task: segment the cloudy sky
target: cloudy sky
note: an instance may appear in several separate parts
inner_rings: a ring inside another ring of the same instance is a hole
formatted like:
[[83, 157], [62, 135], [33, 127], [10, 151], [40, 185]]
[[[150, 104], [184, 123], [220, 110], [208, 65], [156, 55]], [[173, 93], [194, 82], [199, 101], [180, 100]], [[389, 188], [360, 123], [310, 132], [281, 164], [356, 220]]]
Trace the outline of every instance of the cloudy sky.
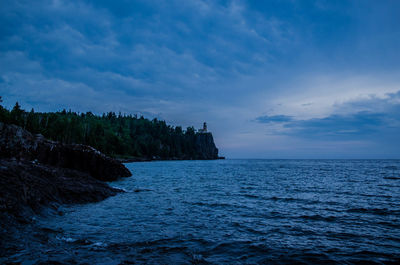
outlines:
[[232, 158], [400, 158], [400, 0], [375, 1], [273, 0], [269, 1], [245, 0], [164, 0], [112, 1], [98, 0], [76, 1], [52, 0], [24, 1], [14, 0], [0, 2], [0, 92], [5, 106], [10, 107], [17, 101], [26, 109], [33, 108], [38, 111], [53, 111], [65, 108], [81, 112], [91, 111], [97, 113], [110, 111], [142, 114], [146, 117], [165, 119], [169, 124], [200, 127], [203, 121], [207, 121], [222, 155]]

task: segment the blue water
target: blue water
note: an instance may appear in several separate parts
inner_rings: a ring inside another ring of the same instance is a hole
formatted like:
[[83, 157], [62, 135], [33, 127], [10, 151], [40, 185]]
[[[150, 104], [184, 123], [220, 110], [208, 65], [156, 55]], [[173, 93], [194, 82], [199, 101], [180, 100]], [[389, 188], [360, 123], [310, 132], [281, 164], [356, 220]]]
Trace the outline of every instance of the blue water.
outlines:
[[16, 257], [27, 264], [42, 261], [58, 261], [69, 263], [110, 264], [214, 264], [317, 263], [344, 263], [371, 262], [382, 263], [400, 261], [400, 160], [218, 160], [214, 161], [177, 161], [130, 163], [125, 165], [133, 172], [133, 177], [115, 182], [110, 185], [126, 190], [126, 192], [98, 203], [64, 207], [64, 216], [41, 217], [37, 223], [47, 231], [47, 239], [32, 243]]

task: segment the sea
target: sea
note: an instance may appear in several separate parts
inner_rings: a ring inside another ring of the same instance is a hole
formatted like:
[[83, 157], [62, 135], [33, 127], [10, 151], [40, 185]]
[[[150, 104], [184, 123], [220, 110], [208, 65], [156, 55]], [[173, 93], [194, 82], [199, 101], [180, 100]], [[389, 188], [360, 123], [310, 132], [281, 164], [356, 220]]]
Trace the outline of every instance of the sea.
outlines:
[[400, 264], [400, 160], [227, 160], [208, 161], [163, 161], [126, 163], [127, 168], [132, 171], [133, 176], [109, 184], [126, 191], [98, 203], [63, 206], [60, 210], [63, 214], [38, 216], [35, 222], [41, 232], [35, 232], [36, 239], [26, 242], [22, 250], [7, 259], [8, 262], [19, 262], [23, 264], [336, 264]]

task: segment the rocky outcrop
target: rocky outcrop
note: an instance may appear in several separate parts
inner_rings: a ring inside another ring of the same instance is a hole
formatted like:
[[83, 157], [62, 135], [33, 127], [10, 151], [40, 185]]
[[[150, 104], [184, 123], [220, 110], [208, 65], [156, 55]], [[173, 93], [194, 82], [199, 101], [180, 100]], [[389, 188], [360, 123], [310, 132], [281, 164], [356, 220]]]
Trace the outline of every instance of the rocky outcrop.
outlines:
[[40, 163], [57, 167], [72, 169], [87, 173], [99, 180], [106, 181], [112, 181], [123, 177], [127, 177], [131, 176], [130, 171], [122, 164], [116, 160], [106, 156], [92, 147], [78, 144], [64, 144], [46, 139], [40, 135], [33, 135], [19, 126], [0, 123], [0, 158], [15, 158], [18, 160], [23, 160], [36, 161]]
[[65, 144], [48, 140], [40, 135], [34, 135], [18, 126], [0, 123], [0, 222], [5, 229], [16, 221], [29, 221], [34, 214], [48, 206], [56, 206], [63, 203], [80, 203], [100, 201], [121, 191], [113, 188], [103, 182], [115, 180], [122, 177], [128, 177], [132, 174], [123, 164], [111, 158], [88, 146]]
[[219, 159], [218, 153], [218, 149], [217, 149], [213, 139], [213, 137], [211, 133], [200, 133], [196, 134], [196, 149], [197, 159], [206, 159], [204, 160], [213, 159]]
[[105, 183], [95, 179], [86, 173], [75, 170], [50, 166], [29, 161], [18, 161], [14, 159], [0, 159], [0, 221], [10, 217], [15, 217], [18, 221], [29, 222], [33, 215], [37, 213], [46, 206], [53, 206], [54, 209], [58, 204], [69, 203], [82, 203], [99, 201], [116, 194], [119, 190], [111, 187]]
[[23, 232], [26, 228], [35, 226], [35, 214], [44, 213], [62, 214], [58, 209], [59, 204], [97, 202], [123, 191], [111, 187], [103, 181], [111, 181], [123, 177], [127, 177], [131, 175], [130, 171], [121, 163], [104, 155], [91, 147], [82, 145], [68, 145], [48, 140], [40, 135], [34, 135], [18, 126], [0, 123], [0, 257], [20, 251], [25, 242], [33, 239], [32, 232]]
[[190, 140], [190, 149], [194, 151], [189, 154], [182, 154], [177, 156], [167, 157], [158, 156], [148, 157], [139, 157], [119, 158], [119, 161], [123, 163], [136, 162], [154, 161], [161, 160], [161, 161], [166, 160], [205, 160], [226, 159], [218, 155], [218, 149], [215, 144], [212, 133], [208, 132], [195, 133]]
[[27, 242], [35, 239], [38, 231], [35, 227], [35, 215], [39, 213], [54, 214], [63, 214], [58, 208], [59, 204], [70, 203], [79, 203], [96, 202], [116, 194], [123, 191], [111, 187], [107, 184], [94, 178], [87, 173], [65, 168], [56, 167], [37, 163], [33, 161], [10, 159], [0, 159], [0, 257], [8, 256], [22, 250]]

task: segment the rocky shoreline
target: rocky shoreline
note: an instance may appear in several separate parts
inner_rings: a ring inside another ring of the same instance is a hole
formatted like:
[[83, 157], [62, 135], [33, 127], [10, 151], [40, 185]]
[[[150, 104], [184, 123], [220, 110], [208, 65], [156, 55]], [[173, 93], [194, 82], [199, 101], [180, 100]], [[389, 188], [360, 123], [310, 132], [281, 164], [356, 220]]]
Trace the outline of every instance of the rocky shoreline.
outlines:
[[105, 182], [131, 176], [130, 172], [123, 164], [116, 160], [108, 157], [91, 147], [82, 145], [70, 144], [64, 144], [46, 139], [40, 135], [33, 135], [19, 126], [0, 123], [0, 222], [1, 226], [0, 235], [0, 248], [4, 245], [5, 239], [10, 237], [10, 233], [22, 224], [30, 223], [36, 214], [42, 213], [44, 209], [53, 209], [57, 214], [57, 207], [62, 204], [96, 202], [117, 194], [122, 191], [111, 187]]

